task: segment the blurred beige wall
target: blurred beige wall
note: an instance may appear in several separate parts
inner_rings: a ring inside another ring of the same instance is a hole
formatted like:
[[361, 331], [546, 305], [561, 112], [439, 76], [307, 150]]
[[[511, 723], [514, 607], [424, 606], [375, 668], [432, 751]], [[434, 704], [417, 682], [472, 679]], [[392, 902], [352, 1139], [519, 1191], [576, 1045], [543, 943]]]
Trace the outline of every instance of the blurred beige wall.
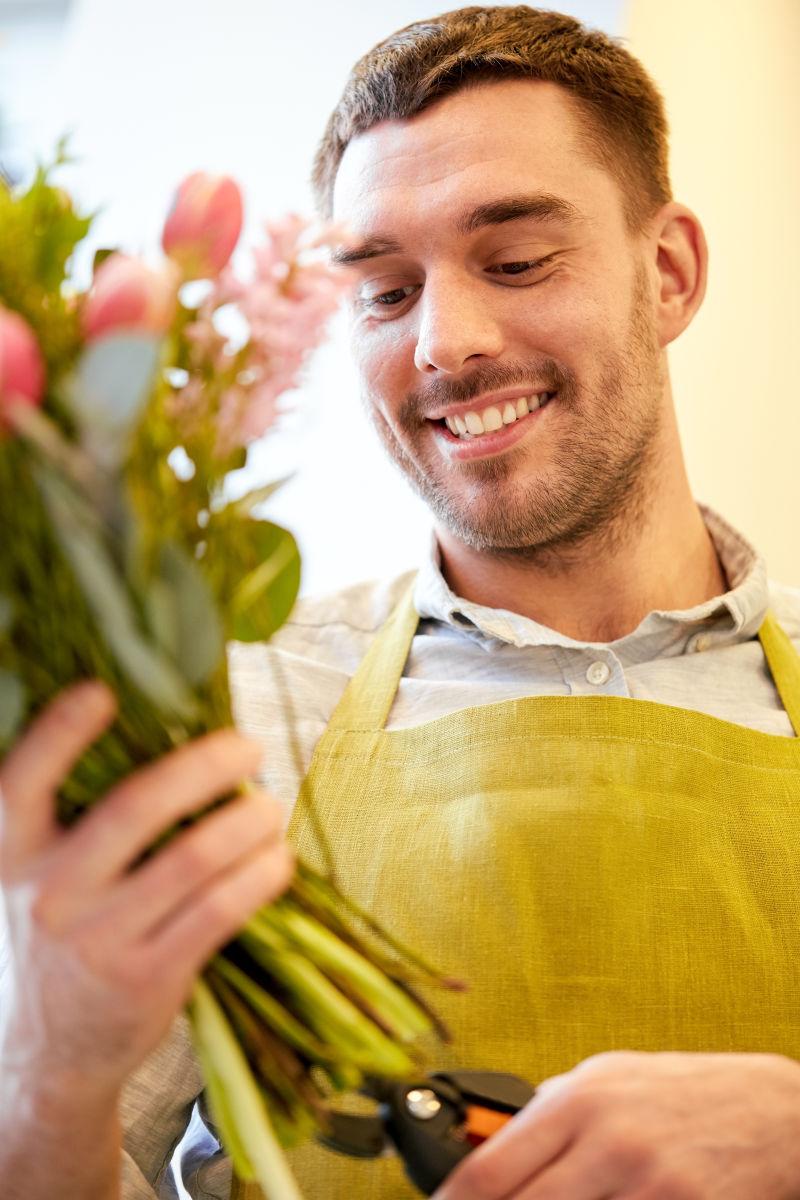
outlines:
[[669, 351], [673, 386], [694, 495], [718, 508], [764, 551], [771, 576], [800, 587], [800, 38], [800, 0], [627, 0], [626, 43], [651, 73], [665, 96], [672, 133], [672, 177], [675, 197], [693, 209], [703, 222], [710, 248], [710, 280], [705, 303], [692, 325]]

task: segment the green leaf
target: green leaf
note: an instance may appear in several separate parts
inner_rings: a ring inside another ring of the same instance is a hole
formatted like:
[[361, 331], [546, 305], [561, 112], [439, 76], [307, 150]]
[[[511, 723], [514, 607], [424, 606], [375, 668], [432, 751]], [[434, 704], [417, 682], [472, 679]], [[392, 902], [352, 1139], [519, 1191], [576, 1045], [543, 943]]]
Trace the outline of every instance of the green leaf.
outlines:
[[143, 603], [149, 629], [158, 644], [173, 660], [177, 660], [178, 634], [178, 624], [177, 607], [172, 589], [161, 577], [154, 577], [144, 588]]
[[95, 252], [93, 258], [92, 271], [94, 275], [105, 260], [119, 251], [115, 248], [98, 248]]
[[116, 467], [124, 455], [129, 436], [152, 390], [159, 362], [162, 339], [155, 334], [111, 334], [88, 346], [79, 359], [75, 371], [64, 384], [64, 397], [82, 429], [82, 441], [86, 448], [107, 467]]
[[10, 672], [0, 668], [0, 746], [7, 745], [15, 735], [22, 721], [25, 711], [25, 690], [22, 683], [18, 677]]
[[210, 587], [201, 569], [179, 545], [166, 542], [161, 548], [160, 561], [160, 580], [163, 606], [167, 594], [172, 608], [172, 653], [183, 676], [194, 686], [208, 680], [218, 666], [224, 654], [224, 637], [221, 623]]
[[8, 632], [12, 626], [14, 615], [14, 607], [10, 599], [6, 596], [0, 594], [0, 637]]
[[246, 520], [237, 522], [229, 527], [227, 537], [240, 571], [230, 595], [230, 637], [245, 642], [267, 640], [286, 620], [295, 602], [300, 587], [300, 555], [295, 539], [287, 530], [267, 521]]
[[245, 516], [252, 516], [254, 508], [270, 499], [288, 481], [289, 477], [284, 477], [263, 486], [250, 490], [237, 500], [231, 502], [230, 508], [234, 510], [239, 514]]
[[198, 712], [197, 701], [177, 669], [139, 629], [134, 605], [122, 577], [103, 541], [101, 531], [91, 512], [72, 489], [51, 472], [41, 468], [37, 472], [37, 480], [57, 537], [71, 565], [100, 630], [120, 667], [133, 683], [162, 713], [188, 721], [196, 719]]
[[244, 1179], [256, 1179], [269, 1200], [302, 1200], [301, 1194], [287, 1164], [270, 1122], [268, 1111], [249, 1064], [223, 1010], [208, 985], [199, 979], [194, 983], [189, 1012], [193, 1040], [207, 1081], [211, 1083], [210, 1095], [211, 1108], [227, 1151], [232, 1157], [236, 1171]]
[[[62, 189], [54, 186], [49, 181], [50, 167], [39, 167], [29, 190], [14, 197], [21, 220], [28, 226], [34, 238], [32, 279], [48, 291], [57, 291], [66, 274], [67, 264], [76, 246], [88, 233], [93, 218], [81, 216], [75, 212], [70, 196]], [[54, 166], [65, 160], [59, 148]]]
[[63, 190], [49, 185], [48, 168], [40, 168], [27, 192], [0, 187], [0, 301], [20, 313], [31, 325], [46, 361], [48, 381], [54, 380], [75, 360], [81, 337], [79, 310], [72, 302], [68, 290], [62, 291], [61, 286], [66, 277], [68, 264], [76, 245], [85, 237], [92, 219], [76, 214], [69, 197]]

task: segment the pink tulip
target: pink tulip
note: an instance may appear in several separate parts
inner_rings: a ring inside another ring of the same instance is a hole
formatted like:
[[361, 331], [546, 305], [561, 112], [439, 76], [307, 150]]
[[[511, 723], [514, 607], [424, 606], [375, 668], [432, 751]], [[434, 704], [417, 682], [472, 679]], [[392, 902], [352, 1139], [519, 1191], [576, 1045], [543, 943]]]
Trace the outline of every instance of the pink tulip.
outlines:
[[239, 187], [232, 178], [197, 172], [188, 176], [179, 187], [163, 230], [162, 245], [167, 255], [180, 265], [185, 279], [212, 278], [218, 274], [229, 260], [241, 233], [243, 218], [243, 205]]
[[41, 401], [45, 379], [45, 369], [43, 359], [34, 334], [27, 322], [18, 314], [0, 306], [0, 429], [4, 423], [2, 419], [3, 411], [18, 403], [36, 407]]
[[93, 284], [86, 298], [83, 311], [83, 327], [87, 341], [96, 340], [113, 332], [139, 332], [164, 333], [170, 327], [175, 311], [179, 278], [171, 263], [158, 270], [150, 267], [140, 260], [120, 253], [115, 253], [102, 262], [95, 274]]

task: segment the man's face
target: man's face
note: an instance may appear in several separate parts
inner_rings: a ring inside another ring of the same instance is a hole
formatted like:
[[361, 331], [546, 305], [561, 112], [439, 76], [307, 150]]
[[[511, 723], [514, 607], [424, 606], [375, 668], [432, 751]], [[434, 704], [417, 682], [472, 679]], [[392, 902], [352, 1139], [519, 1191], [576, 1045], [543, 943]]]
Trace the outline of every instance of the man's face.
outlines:
[[524, 554], [571, 544], [617, 524], [639, 490], [654, 456], [664, 395], [664, 366], [655, 326], [654, 285], [645, 263], [644, 244], [626, 232], [621, 189], [581, 148], [569, 97], [556, 85], [514, 79], [457, 92], [411, 120], [383, 122], [352, 141], [343, 156], [334, 191], [334, 217], [353, 230], [358, 283], [351, 331], [370, 414], [387, 449], [444, 525], [461, 541], [480, 550]]

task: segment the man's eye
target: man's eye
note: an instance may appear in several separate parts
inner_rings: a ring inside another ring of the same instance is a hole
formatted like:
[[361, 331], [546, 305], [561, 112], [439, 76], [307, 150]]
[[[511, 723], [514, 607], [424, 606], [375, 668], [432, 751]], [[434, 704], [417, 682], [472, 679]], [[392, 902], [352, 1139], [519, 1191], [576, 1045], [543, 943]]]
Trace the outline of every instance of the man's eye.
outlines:
[[362, 302], [368, 307], [385, 307], [389, 308], [399, 305], [405, 299], [412, 295], [417, 288], [413, 285], [400, 287], [372, 297], [366, 297]]
[[499, 274], [510, 276], [515, 276], [535, 271], [548, 263], [553, 258], [553, 254], [538, 260], [525, 260], [496, 264], [487, 270]]

